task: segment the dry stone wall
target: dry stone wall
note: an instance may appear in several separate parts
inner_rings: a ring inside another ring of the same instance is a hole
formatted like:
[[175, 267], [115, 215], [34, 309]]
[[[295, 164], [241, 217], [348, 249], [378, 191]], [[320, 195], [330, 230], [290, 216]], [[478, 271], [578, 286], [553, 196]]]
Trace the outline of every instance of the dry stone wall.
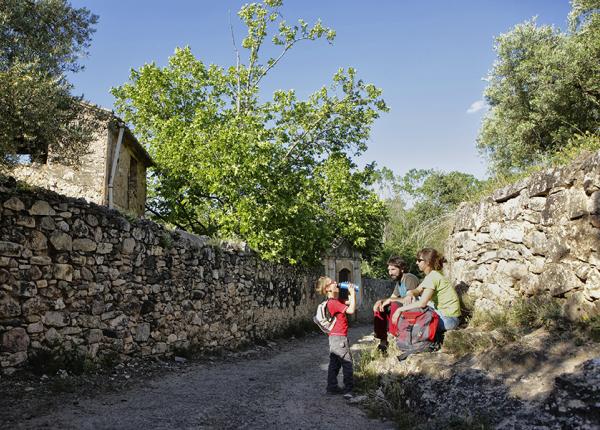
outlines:
[[516, 298], [545, 294], [562, 300], [566, 314], [573, 319], [600, 314], [600, 152], [578, 160], [569, 166], [540, 172], [514, 184], [498, 190], [491, 196], [476, 204], [463, 204], [457, 211], [454, 228], [445, 250], [449, 263], [449, 275], [457, 284], [463, 282], [469, 287], [469, 295], [476, 299], [476, 305], [486, 308], [509, 304]]
[[244, 246], [212, 246], [205, 239], [182, 232], [172, 233], [149, 221], [128, 221], [117, 212], [80, 200], [70, 199], [50, 192], [18, 190], [5, 184], [0, 189], [0, 369], [9, 374], [43, 348], [74, 350], [91, 358], [141, 356], [169, 354], [177, 348], [193, 348], [200, 352], [233, 348], [275, 335], [310, 319], [320, 299], [314, 295], [313, 286], [319, 273], [264, 262]]

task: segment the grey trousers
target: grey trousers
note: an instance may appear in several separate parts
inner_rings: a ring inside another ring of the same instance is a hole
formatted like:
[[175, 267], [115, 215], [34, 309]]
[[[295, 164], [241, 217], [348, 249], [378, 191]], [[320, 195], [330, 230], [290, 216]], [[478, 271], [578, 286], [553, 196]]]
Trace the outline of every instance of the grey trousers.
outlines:
[[344, 336], [337, 336], [329, 336], [330, 359], [328, 369], [327, 390], [334, 390], [338, 387], [337, 378], [340, 369], [341, 367], [343, 372], [344, 390], [350, 392], [353, 388], [353, 365], [348, 338]]

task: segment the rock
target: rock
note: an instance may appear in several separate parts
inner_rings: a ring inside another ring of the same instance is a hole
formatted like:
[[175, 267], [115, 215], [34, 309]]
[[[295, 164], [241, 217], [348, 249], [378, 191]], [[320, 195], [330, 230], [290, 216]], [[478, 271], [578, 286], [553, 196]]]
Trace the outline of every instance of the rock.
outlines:
[[99, 243], [97, 246], [96, 252], [99, 254], [107, 254], [113, 251], [113, 245], [110, 243]]
[[69, 282], [72, 281], [73, 273], [73, 268], [71, 265], [67, 264], [55, 264], [54, 267], [54, 277], [57, 279], [64, 280]]
[[59, 251], [72, 251], [72, 237], [63, 232], [59, 231], [56, 231], [51, 234], [50, 241], [54, 248]]
[[56, 214], [56, 212], [52, 209], [48, 203], [49, 202], [38, 200], [32, 206], [29, 211], [30, 216], [31, 215], [46, 216], [52, 216]]
[[150, 335], [151, 328], [149, 323], [143, 323], [138, 325], [135, 331], [135, 340], [139, 342], [145, 342], [149, 339]]
[[19, 302], [13, 298], [7, 293], [0, 290], [0, 320], [5, 319], [9, 319], [21, 315], [21, 306]]
[[48, 248], [46, 236], [41, 232], [36, 230], [32, 230], [28, 243], [29, 248], [35, 251], [43, 251]]
[[24, 204], [19, 198], [15, 197], [11, 197], [3, 203], [3, 207], [14, 211], [17, 212], [24, 210], [25, 206]]
[[134, 251], [136, 243], [134, 239], [130, 238], [126, 238], [123, 242], [121, 252], [125, 254], [130, 254]]
[[90, 239], [75, 239], [74, 238], [72, 247], [74, 251], [92, 252], [96, 250], [97, 246], [96, 242]]
[[15, 243], [3, 241], [0, 241], [0, 255], [11, 257], [20, 257], [24, 249], [22, 245]]
[[63, 312], [53, 311], [46, 311], [42, 319], [45, 325], [53, 327], [64, 327], [68, 325], [70, 321], [69, 315]]
[[90, 345], [91, 344], [97, 343], [101, 341], [103, 337], [103, 333], [102, 330], [98, 329], [90, 329], [87, 336], [87, 341]]
[[14, 353], [22, 351], [27, 351], [28, 347], [29, 347], [30, 339], [25, 329], [18, 327], [7, 331], [2, 334], [2, 342], [1, 340], [2, 351]]

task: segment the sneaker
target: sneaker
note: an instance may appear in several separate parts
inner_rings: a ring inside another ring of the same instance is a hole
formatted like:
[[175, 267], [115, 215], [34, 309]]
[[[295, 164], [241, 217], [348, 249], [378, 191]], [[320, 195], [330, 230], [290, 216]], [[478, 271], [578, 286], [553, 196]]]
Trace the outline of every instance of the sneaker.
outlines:
[[344, 399], [349, 400], [350, 400], [354, 397], [354, 393], [351, 391], [345, 391], [343, 395]]
[[333, 388], [327, 388], [326, 393], [329, 395], [338, 395], [343, 393], [343, 390], [338, 386], [337, 386]]

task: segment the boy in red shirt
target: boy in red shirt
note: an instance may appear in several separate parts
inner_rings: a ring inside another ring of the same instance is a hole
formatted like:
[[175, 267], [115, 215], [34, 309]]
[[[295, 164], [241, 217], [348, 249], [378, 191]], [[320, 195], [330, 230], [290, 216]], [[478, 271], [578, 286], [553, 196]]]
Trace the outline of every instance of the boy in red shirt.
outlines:
[[[327, 307], [331, 315], [336, 317], [336, 321], [329, 335], [329, 341], [330, 359], [328, 369], [327, 385], [326, 392], [329, 394], [337, 394], [344, 393], [346, 397], [352, 397], [353, 381], [353, 365], [350, 351], [350, 347], [347, 336], [348, 332], [348, 322], [346, 314], [354, 314], [356, 307], [356, 303], [355, 290], [352, 286], [348, 288], [349, 296], [347, 303], [339, 299], [339, 286], [337, 282], [326, 276], [322, 276], [317, 282], [316, 288], [316, 292], [327, 297]], [[344, 388], [343, 390], [338, 386], [337, 379], [340, 368], [342, 368], [343, 374]]]

